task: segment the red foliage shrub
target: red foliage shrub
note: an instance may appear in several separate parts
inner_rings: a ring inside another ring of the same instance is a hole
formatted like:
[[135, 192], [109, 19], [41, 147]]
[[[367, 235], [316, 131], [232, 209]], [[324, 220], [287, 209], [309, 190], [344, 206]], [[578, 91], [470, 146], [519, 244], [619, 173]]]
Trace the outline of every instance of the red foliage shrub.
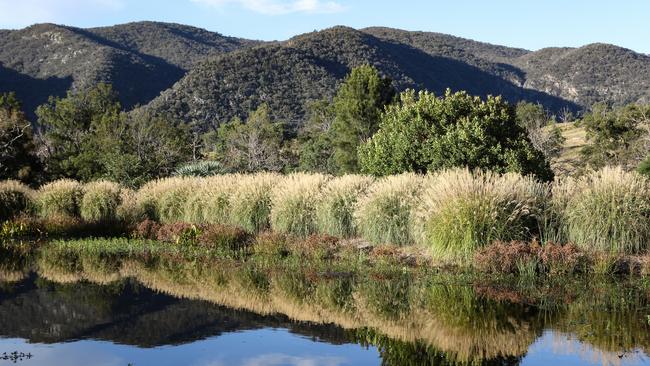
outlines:
[[550, 274], [569, 274], [586, 271], [589, 265], [589, 259], [585, 252], [575, 245], [571, 244], [562, 245], [553, 243], [548, 243], [541, 247], [538, 255], [543, 269]]
[[339, 246], [340, 239], [336, 237], [324, 234], [315, 234], [303, 239], [292, 242], [289, 249], [296, 255], [307, 258], [317, 258], [321, 259], [330, 258], [335, 254]]
[[159, 230], [161, 225], [155, 221], [147, 219], [138, 224], [134, 230], [133, 235], [135, 238], [144, 239], [149, 239], [153, 240], [157, 239]]
[[233, 250], [239, 250], [244, 249], [248, 246], [249, 240], [248, 234], [241, 228], [233, 226], [221, 225], [206, 225], [200, 229], [202, 229], [198, 237], [199, 244], [208, 248], [219, 248]]
[[259, 234], [255, 239], [253, 246], [254, 253], [261, 255], [275, 256], [286, 257], [289, 253], [289, 247], [288, 238], [286, 235], [279, 233], [267, 231]]
[[537, 242], [529, 242], [516, 241], [506, 242], [498, 241], [481, 249], [474, 255], [475, 267], [481, 271], [491, 273], [517, 273], [521, 265], [527, 263], [538, 260], [538, 254], [540, 247]]

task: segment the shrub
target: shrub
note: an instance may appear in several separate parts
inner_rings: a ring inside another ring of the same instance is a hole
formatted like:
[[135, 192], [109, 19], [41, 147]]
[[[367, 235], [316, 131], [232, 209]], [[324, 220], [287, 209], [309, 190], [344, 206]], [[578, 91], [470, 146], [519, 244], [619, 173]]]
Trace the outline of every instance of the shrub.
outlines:
[[242, 227], [247, 231], [253, 233], [258, 233], [270, 227], [271, 204], [271, 192], [274, 186], [284, 179], [279, 175], [270, 173], [260, 173], [242, 177], [237, 183], [231, 198], [231, 224]]
[[424, 181], [423, 177], [413, 174], [404, 174], [383, 178], [370, 187], [367, 194], [359, 199], [354, 214], [356, 224], [362, 237], [371, 242], [379, 244], [388, 244], [405, 245], [413, 242], [409, 224], [412, 211]]
[[538, 254], [541, 247], [535, 242], [512, 241], [510, 242], [497, 241], [476, 251], [474, 255], [474, 261], [476, 268], [480, 271], [490, 273], [520, 273], [520, 271], [531, 263], [535, 264], [539, 261]]
[[561, 226], [559, 230], [567, 241], [574, 243], [583, 249], [617, 253], [639, 253], [647, 249], [650, 241], [650, 182], [640, 174], [626, 172], [619, 168], [608, 167], [598, 171], [592, 172], [578, 179], [568, 179], [556, 185], [553, 198], [556, 220]]
[[648, 156], [638, 165], [637, 170], [638, 173], [647, 177], [650, 178], [650, 156]]
[[28, 212], [33, 206], [34, 192], [26, 186], [18, 181], [9, 180], [0, 182], [0, 222], [7, 220]]
[[319, 235], [315, 234], [303, 239], [293, 241], [290, 246], [290, 249], [293, 254], [303, 258], [322, 259], [331, 258], [336, 252], [339, 246], [339, 238], [327, 235]]
[[347, 175], [330, 180], [324, 188], [321, 194], [316, 211], [318, 230], [322, 233], [344, 238], [356, 236], [357, 230], [354, 220], [354, 211], [358, 198], [364, 194], [374, 180], [370, 177], [355, 175]]
[[321, 188], [326, 182], [328, 178], [320, 174], [304, 174], [300, 173], [287, 176], [282, 184], [275, 187], [272, 193], [271, 226], [274, 230], [299, 236], [305, 237], [317, 231], [316, 222], [316, 206]]
[[158, 233], [160, 229], [161, 225], [155, 221], [149, 219], [145, 219], [137, 225], [133, 233], [133, 237], [140, 239], [151, 239], [149, 240], [157, 239]]
[[248, 235], [243, 229], [236, 227], [224, 225], [210, 225], [204, 228], [198, 239], [199, 243], [204, 246], [210, 248], [217, 248], [235, 251], [241, 250], [246, 248], [248, 243]]
[[548, 197], [549, 192], [548, 185], [536, 181], [532, 178], [513, 173], [501, 175], [491, 172], [479, 172], [473, 173], [466, 169], [454, 169], [440, 172], [431, 177], [423, 194], [414, 219], [414, 230], [419, 243], [431, 247], [434, 255], [439, 258], [452, 259], [470, 259], [476, 250], [495, 241], [530, 240], [539, 226], [539, 220], [543, 211], [543, 203]]
[[539, 252], [539, 259], [544, 271], [553, 274], [569, 274], [581, 272], [585, 272], [588, 268], [590, 264], [589, 259], [585, 252], [573, 244], [562, 245], [553, 243], [545, 243], [541, 248]]
[[80, 210], [81, 217], [85, 220], [91, 222], [113, 222], [118, 220], [117, 209], [121, 201], [121, 188], [119, 184], [107, 181], [98, 181], [86, 185], [84, 188], [84, 194], [81, 201]]
[[61, 179], [47, 184], [39, 189], [37, 193], [37, 204], [41, 217], [63, 216], [74, 217], [79, 217], [79, 208], [83, 195], [83, 186], [78, 181], [67, 179]]
[[200, 161], [182, 165], [175, 170], [173, 175], [183, 177], [206, 177], [213, 176], [226, 173], [226, 170], [222, 164], [216, 161]]
[[288, 239], [285, 234], [267, 231], [268, 232], [263, 232], [256, 236], [253, 246], [254, 252], [255, 254], [263, 256], [280, 257], [286, 257], [289, 253], [289, 246]]

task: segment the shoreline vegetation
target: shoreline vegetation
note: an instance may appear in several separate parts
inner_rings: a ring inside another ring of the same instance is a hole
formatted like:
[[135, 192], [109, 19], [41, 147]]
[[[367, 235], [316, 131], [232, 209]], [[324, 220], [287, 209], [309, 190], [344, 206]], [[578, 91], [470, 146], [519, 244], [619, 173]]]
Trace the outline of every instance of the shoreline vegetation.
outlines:
[[315, 252], [337, 252], [343, 247], [384, 250], [438, 267], [454, 266], [487, 272], [526, 275], [564, 273], [626, 273], [647, 274], [650, 270], [650, 182], [643, 175], [609, 166], [577, 178], [567, 178], [546, 184], [515, 173], [470, 172], [466, 169], [450, 169], [427, 175], [405, 174], [380, 178], [358, 175], [335, 176], [301, 173], [283, 175], [271, 173], [220, 175], [206, 178], [176, 177], [152, 181], [135, 191], [105, 180], [83, 184], [67, 178], [47, 184], [35, 191], [15, 181], [0, 182], [0, 220], [4, 221], [0, 235], [4, 239], [28, 239], [104, 237], [121, 237], [154, 240], [171, 245], [199, 246], [223, 254], [255, 251], [258, 242], [272, 237], [278, 254], [297, 241]]

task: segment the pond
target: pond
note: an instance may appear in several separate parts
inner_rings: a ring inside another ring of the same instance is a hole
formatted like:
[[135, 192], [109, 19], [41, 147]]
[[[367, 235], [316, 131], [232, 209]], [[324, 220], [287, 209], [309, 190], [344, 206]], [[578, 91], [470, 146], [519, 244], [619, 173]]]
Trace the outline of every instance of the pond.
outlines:
[[650, 365], [650, 283], [642, 277], [495, 277], [380, 260], [369, 261], [361, 257], [315, 259], [292, 257], [209, 255], [128, 241], [53, 242], [35, 246], [17, 242], [0, 247], [0, 364], [47, 365], [374, 365]]
[[[513, 305], [510, 313], [500, 314], [510, 306], [501, 303], [493, 309], [478, 309], [491, 324], [495, 345], [500, 351], [481, 349], [475, 339], [449, 324], [460, 320], [447, 317], [447, 323], [431, 329], [430, 344], [392, 339], [369, 329], [351, 329], [328, 323], [293, 321], [287, 316], [279, 314], [260, 315], [254, 312], [221, 306], [205, 300], [181, 298], [153, 290], [132, 278], [126, 278], [106, 284], [97, 284], [86, 281], [60, 283], [45, 279], [34, 273], [29, 273], [18, 281], [1, 283], [0, 299], [0, 364], [45, 365], [298, 365], [312, 366], [406, 364], [454, 365], [467, 363], [454, 352], [474, 343], [472, 350], [485, 358], [473, 358], [473, 364], [508, 365], [641, 365], [650, 363], [644, 342], [631, 349], [621, 342], [620, 349], [612, 348], [597, 335], [578, 336], [566, 330], [549, 328], [529, 329], [539, 325], [531, 317], [532, 308], [522, 311], [521, 306]], [[630, 333], [618, 337], [643, 342], [647, 336]], [[610, 322], [634, 323], [635, 319], [609, 319]], [[617, 334], [601, 334], [611, 340], [617, 341]], [[434, 344], [442, 345], [446, 351], [434, 348]], [[524, 339], [524, 349], [519, 345], [518, 339]]]

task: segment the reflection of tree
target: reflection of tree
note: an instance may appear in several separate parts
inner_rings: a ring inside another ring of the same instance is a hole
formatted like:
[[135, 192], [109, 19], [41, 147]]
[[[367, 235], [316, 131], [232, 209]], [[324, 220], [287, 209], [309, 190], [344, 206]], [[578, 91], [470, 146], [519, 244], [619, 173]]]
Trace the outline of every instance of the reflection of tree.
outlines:
[[130, 280], [124, 280], [108, 285], [101, 286], [87, 283], [59, 284], [32, 277], [14, 285], [16, 291], [11, 298], [5, 298], [5, 293], [0, 291], [0, 327], [3, 336], [25, 338], [32, 342], [54, 343], [80, 339], [99, 339], [145, 347], [185, 343], [233, 331], [269, 327], [284, 327], [295, 333], [326, 340], [331, 343], [346, 343], [345, 333], [339, 327], [322, 325], [315, 326], [295, 325], [283, 316], [261, 316], [250, 312], [233, 310], [202, 301], [179, 299], [156, 293]]

